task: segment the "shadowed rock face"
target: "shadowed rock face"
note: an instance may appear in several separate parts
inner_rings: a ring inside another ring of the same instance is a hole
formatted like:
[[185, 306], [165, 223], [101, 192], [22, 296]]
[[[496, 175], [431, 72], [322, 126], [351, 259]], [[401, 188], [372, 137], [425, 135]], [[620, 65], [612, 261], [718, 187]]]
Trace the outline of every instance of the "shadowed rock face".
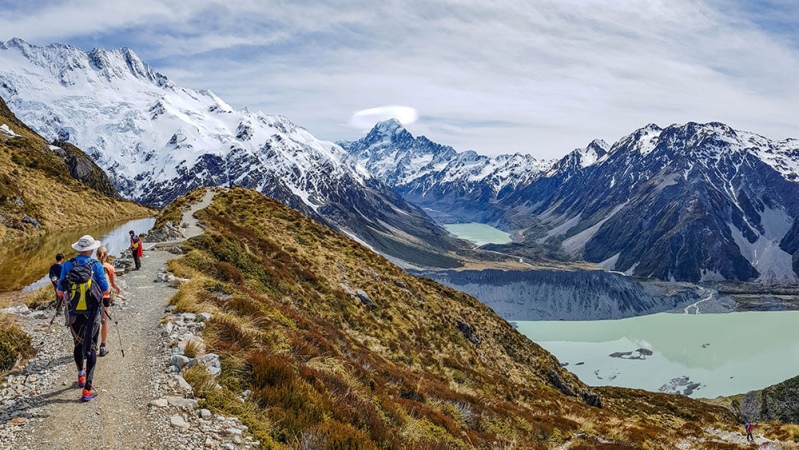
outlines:
[[574, 221], [560, 236], [568, 253], [592, 262], [605, 262], [608, 268], [638, 276], [680, 281], [721, 280], [751, 281], [759, 278], [764, 282], [793, 283], [798, 280], [790, 269], [790, 257], [776, 250], [770, 259], [781, 262], [765, 264], [755, 254], [777, 246], [799, 214], [799, 184], [767, 163], [763, 154], [781, 154], [780, 143], [773, 143], [761, 137], [738, 132], [722, 124], [689, 124], [662, 129], [651, 126], [617, 142], [601, 162], [575, 170], [567, 170], [534, 182], [503, 200], [511, 212], [538, 216], [547, 228]]
[[680, 281], [757, 281], [772, 284], [798, 284], [799, 257], [795, 245], [785, 242], [779, 250], [780, 240], [799, 233], [796, 225], [789, 231], [799, 212], [799, 142], [795, 140], [774, 141], [718, 123], [674, 125], [663, 129], [649, 124], [610, 146], [598, 140], [550, 165], [509, 155], [489, 158], [470, 152], [457, 153], [451, 148], [412, 136], [396, 122], [383, 122], [360, 141], [342, 143], [345, 149], [379, 178], [396, 189], [407, 200], [430, 210], [431, 216], [444, 223], [481, 222], [507, 230], [526, 230], [526, 242], [495, 249], [530, 257], [545, 243], [548, 250], [558, 245], [567, 256], [601, 264], [610, 269], [637, 276]]
[[751, 391], [745, 395], [739, 406], [739, 415], [744, 420], [758, 422], [772, 420], [777, 420], [788, 423], [799, 423], [799, 376], [758, 391]]
[[780, 248], [792, 255], [792, 267], [794, 272], [799, 276], [799, 217], [797, 217], [792, 227], [780, 243]]
[[59, 148], [53, 149], [54, 153], [64, 160], [69, 170], [70, 175], [84, 184], [107, 196], [119, 199], [122, 198], [104, 171], [86, 154], [72, 144], [61, 142], [55, 142]]
[[516, 271], [485, 270], [481, 271], [430, 271], [419, 274], [474, 296], [490, 307], [499, 315], [507, 320], [595, 320], [624, 318], [668, 310], [696, 300], [693, 296], [683, 293], [670, 296], [658, 296], [646, 291], [641, 285], [625, 276], [601, 271]]

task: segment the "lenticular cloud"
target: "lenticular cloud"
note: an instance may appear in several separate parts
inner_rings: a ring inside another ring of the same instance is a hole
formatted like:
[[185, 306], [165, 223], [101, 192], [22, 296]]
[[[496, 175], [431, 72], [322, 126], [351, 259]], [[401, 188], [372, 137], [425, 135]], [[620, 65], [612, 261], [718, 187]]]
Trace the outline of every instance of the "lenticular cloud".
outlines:
[[390, 105], [392, 106], [383, 106], [361, 110], [354, 113], [350, 120], [349, 125], [356, 129], [367, 130], [374, 126], [375, 123], [393, 118], [397, 120], [403, 125], [407, 125], [416, 121], [418, 117], [417, 111], [413, 108], [405, 106]]

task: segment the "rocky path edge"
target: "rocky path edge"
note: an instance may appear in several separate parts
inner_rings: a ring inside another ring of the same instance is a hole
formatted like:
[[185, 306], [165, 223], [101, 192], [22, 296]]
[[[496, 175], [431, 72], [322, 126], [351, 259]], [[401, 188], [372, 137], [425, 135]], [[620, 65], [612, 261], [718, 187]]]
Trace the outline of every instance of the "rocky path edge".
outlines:
[[[123, 292], [111, 308], [112, 322], [108, 338], [109, 355], [98, 359], [94, 382], [101, 395], [87, 403], [80, 402], [75, 369], [72, 359], [72, 343], [68, 330], [59, 320], [46, 332], [54, 310], [27, 312], [20, 308], [17, 312], [18, 321], [31, 336], [34, 345], [44, 342], [37, 355], [30, 363], [30, 376], [24, 385], [25, 369], [13, 372], [0, 381], [0, 449], [35, 449], [176, 448], [249, 449], [257, 446], [238, 419], [219, 416], [198, 408], [190, 387], [180, 375], [180, 367], [173, 363], [184, 360], [182, 354], [187, 339], [201, 340], [201, 331], [208, 316], [172, 314], [167, 304], [180, 282], [166, 272], [166, 262], [176, 256], [160, 249], [152, 249], [146, 253], [141, 270], [119, 276]], [[212, 203], [214, 190], [208, 189], [204, 198], [184, 212], [182, 224], [187, 238], [203, 232], [193, 214]], [[211, 373], [219, 369], [219, 357], [207, 356], [201, 361]]]

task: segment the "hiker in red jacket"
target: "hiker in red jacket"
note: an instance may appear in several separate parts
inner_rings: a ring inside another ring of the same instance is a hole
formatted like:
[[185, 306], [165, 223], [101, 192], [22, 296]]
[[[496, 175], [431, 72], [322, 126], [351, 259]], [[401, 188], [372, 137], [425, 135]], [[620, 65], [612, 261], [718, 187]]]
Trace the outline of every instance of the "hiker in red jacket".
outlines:
[[135, 234], [133, 230], [129, 230], [130, 240], [130, 249], [134, 260], [135, 266], [135, 270], [140, 270], [141, 266], [141, 258], [143, 255], [143, 246], [139, 236]]
[[751, 422], [747, 422], [745, 425], [746, 435], [747, 441], [753, 443], [755, 442], [752, 432], [755, 426], [755, 424]]

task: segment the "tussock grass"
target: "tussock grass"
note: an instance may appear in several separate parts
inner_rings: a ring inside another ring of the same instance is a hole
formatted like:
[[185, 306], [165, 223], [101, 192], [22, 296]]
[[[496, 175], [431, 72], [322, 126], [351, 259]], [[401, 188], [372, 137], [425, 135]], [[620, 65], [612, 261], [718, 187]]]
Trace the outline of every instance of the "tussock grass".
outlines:
[[16, 324], [6, 315], [0, 314], [0, 373], [3, 373], [13, 368], [20, 359], [27, 358], [33, 356], [35, 350], [29, 336]]
[[40, 288], [25, 296], [25, 303], [29, 309], [34, 310], [55, 305], [55, 293], [52, 286], [48, 285]]
[[[425, 279], [415, 278], [360, 245], [255, 192], [237, 188], [219, 190], [212, 205], [196, 214], [206, 226], [206, 233], [184, 243], [185, 257], [170, 261], [170, 270], [193, 281], [182, 286], [172, 301], [180, 310], [213, 312], [205, 332], [206, 349], [222, 356], [223, 373], [214, 381], [199, 368], [192, 368], [185, 375], [207, 407], [221, 413], [239, 415], [268, 448], [373, 448], [385, 449], [490, 448], [551, 448], [566, 444], [574, 448], [671, 448], [688, 438], [707, 443], [711, 437], [704, 431], [711, 423], [717, 428], [736, 428], [736, 419], [728, 410], [681, 397], [617, 388], [597, 389], [605, 407], [601, 409], [585, 405], [578, 394], [591, 390], [559, 365], [555, 358], [517, 332], [478, 300]], [[479, 346], [467, 340], [457, 323], [470, 324], [481, 339]], [[360, 289], [377, 305], [373, 309], [351, 294]], [[579, 396], [564, 395], [552, 382], [551, 373], [555, 373], [563, 386]], [[238, 398], [246, 389], [252, 393], [245, 401]]]

